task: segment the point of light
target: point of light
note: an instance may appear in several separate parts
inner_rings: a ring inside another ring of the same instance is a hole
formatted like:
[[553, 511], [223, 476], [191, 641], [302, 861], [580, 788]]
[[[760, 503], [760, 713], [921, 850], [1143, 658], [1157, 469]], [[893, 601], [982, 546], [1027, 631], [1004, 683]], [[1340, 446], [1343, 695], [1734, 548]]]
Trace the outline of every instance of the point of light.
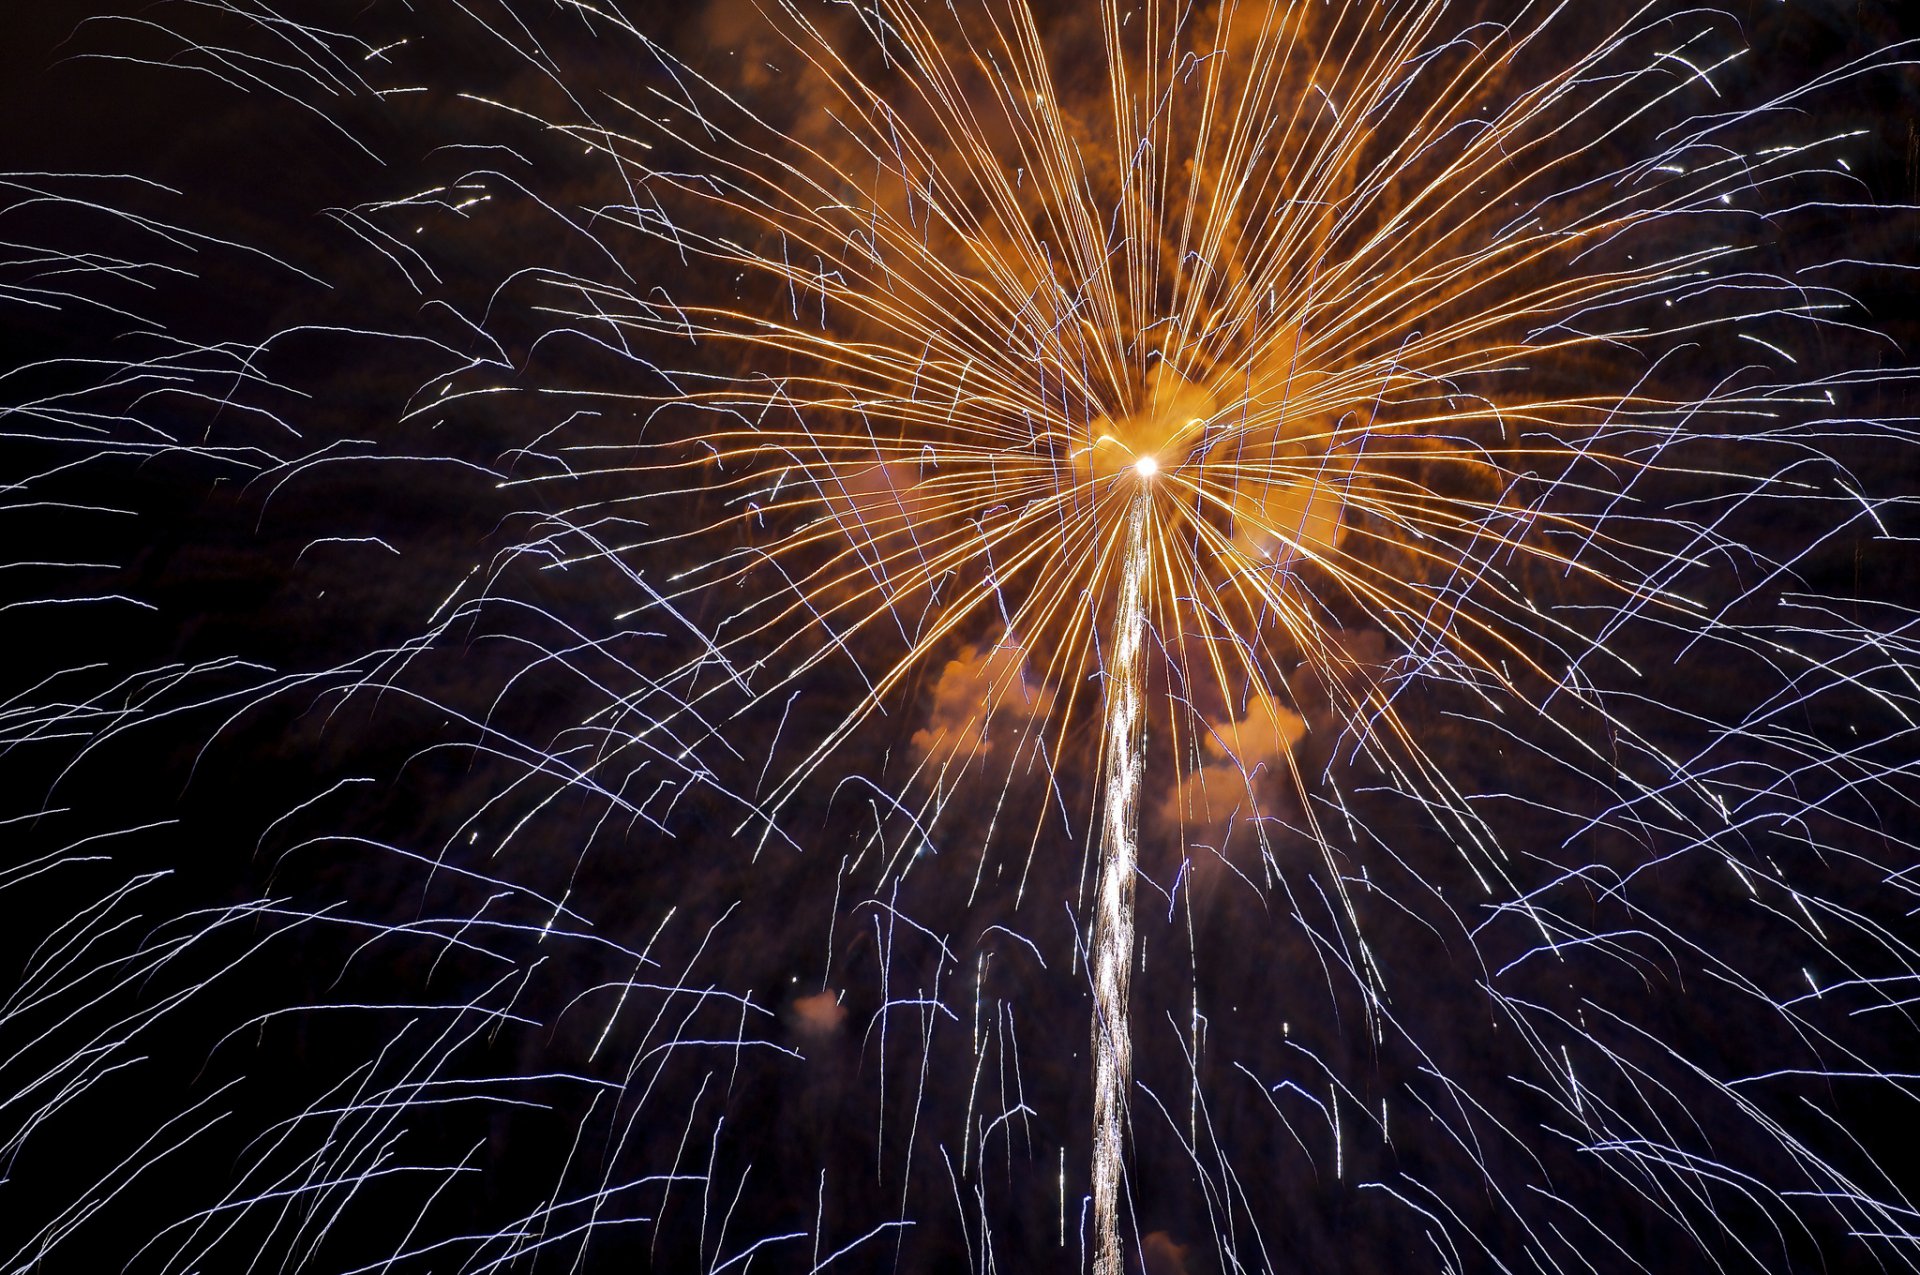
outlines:
[[1156, 458], [1151, 455], [1143, 455], [1136, 460], [1134, 467], [1141, 478], [1150, 479], [1157, 473], [1159, 466]]

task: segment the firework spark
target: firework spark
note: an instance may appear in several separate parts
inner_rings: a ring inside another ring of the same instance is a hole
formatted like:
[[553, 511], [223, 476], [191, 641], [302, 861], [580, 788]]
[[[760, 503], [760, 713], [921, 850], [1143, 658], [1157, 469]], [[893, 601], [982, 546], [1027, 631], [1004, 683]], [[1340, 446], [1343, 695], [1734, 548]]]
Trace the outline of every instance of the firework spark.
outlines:
[[1088, 959], [1095, 994], [1093, 1180], [1095, 1270], [1103, 1275], [1118, 1275], [1122, 1268], [1118, 1215], [1127, 1095], [1132, 1080], [1128, 985], [1134, 947], [1134, 879], [1138, 869], [1139, 798], [1142, 785], [1144, 666], [1152, 509], [1151, 484], [1158, 465], [1150, 454], [1135, 462], [1141, 489], [1130, 501], [1108, 679], [1103, 742], [1106, 750], [1100, 859], [1094, 907], [1093, 943]]
[[[1907, 80], [1908, 47], [1893, 41], [1783, 72], [1724, 14], [1656, 2], [1610, 18], [1531, 4], [881, 4], [710, 6], [680, 24], [600, 5], [499, 4], [315, 19], [302, 4], [203, 5], [84, 28], [77, 47], [121, 76], [184, 65], [272, 105], [155, 178], [14, 175], [1, 301], [56, 318], [7, 384], [5, 514], [37, 529], [5, 565], [25, 658], [0, 709], [22, 849], [0, 866], [0, 892], [49, 902], [0, 1017], [11, 1270], [62, 1253], [186, 1271], [247, 1253], [353, 1271], [622, 1260], [662, 1269], [1000, 1269], [1073, 1255], [1099, 1272], [1349, 1265], [1647, 1267], [1680, 1242], [1722, 1266], [1912, 1257], [1910, 1186], [1858, 1094], [1902, 1095], [1912, 979], [1913, 609], [1877, 565], [1901, 539], [1913, 475], [1897, 354], [1866, 305], [1908, 264], [1854, 159], [1876, 153], [1845, 92]], [[121, 1116], [97, 1156], [50, 1154], [48, 1132], [93, 1110]], [[241, 169], [301, 144], [328, 158], [284, 161], [276, 190]]]

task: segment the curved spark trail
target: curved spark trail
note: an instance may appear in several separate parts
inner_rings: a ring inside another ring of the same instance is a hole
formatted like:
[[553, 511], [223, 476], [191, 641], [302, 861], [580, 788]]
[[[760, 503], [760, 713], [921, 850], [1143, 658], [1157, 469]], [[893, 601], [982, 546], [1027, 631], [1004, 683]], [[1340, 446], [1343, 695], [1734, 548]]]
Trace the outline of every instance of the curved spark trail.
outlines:
[[1920, 483], [1904, 285], [1917, 263], [1900, 158], [1920, 97], [1899, 5], [1713, 10], [1465, 0], [709, 2], [685, 13], [579, 0], [432, 0], [347, 13], [317, 0], [197, 0], [51, 32], [25, 92], [67, 111], [0, 186], [0, 582], [0, 897], [11, 906], [0, 995], [0, 1269], [863, 1271], [1664, 1270], [1914, 1266], [1913, 1115], [1919, 596], [1906, 568]]

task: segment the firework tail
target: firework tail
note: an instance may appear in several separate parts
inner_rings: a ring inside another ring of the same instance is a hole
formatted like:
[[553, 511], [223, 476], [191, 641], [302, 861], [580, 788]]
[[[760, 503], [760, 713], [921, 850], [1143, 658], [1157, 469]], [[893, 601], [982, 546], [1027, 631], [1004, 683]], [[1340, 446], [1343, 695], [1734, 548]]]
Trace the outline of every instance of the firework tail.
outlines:
[[1128, 1088], [1132, 1080], [1127, 998], [1134, 932], [1133, 906], [1144, 739], [1144, 656], [1146, 620], [1145, 593], [1150, 554], [1151, 489], [1144, 473], [1129, 508], [1119, 591], [1106, 682], [1104, 786], [1098, 876], [1090, 967], [1095, 1003], [1092, 1036], [1094, 1091], [1092, 1150], [1095, 1275], [1122, 1275], [1123, 1263], [1119, 1232], [1118, 1199], [1122, 1176]]

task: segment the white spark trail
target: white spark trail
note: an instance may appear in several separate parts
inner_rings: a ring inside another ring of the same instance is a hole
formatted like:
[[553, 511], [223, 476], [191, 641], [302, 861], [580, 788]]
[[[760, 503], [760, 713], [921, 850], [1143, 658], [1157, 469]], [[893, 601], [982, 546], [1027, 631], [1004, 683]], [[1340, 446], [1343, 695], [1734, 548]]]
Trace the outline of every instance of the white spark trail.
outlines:
[[1134, 938], [1134, 880], [1137, 867], [1141, 779], [1144, 750], [1146, 591], [1151, 562], [1152, 490], [1144, 470], [1129, 509], [1111, 649], [1105, 680], [1103, 808], [1090, 968], [1095, 1002], [1092, 1041], [1094, 1064], [1094, 1098], [1092, 1163], [1095, 1239], [1095, 1275], [1122, 1275], [1124, 1262], [1119, 1230], [1119, 1193], [1123, 1178], [1127, 1099], [1132, 1073], [1128, 1001]]

